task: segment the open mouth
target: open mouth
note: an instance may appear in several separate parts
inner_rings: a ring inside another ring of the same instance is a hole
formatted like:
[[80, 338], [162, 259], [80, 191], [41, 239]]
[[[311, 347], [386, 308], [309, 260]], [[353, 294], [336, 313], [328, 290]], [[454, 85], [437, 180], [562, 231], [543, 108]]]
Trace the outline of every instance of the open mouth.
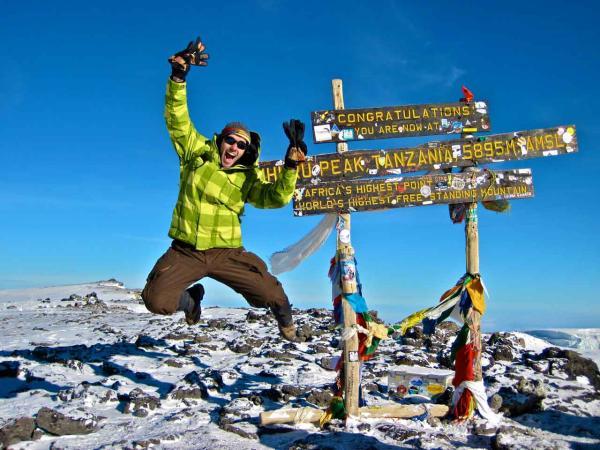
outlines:
[[237, 156], [237, 152], [226, 151], [223, 155], [223, 161], [225, 164], [229, 164], [233, 163]]

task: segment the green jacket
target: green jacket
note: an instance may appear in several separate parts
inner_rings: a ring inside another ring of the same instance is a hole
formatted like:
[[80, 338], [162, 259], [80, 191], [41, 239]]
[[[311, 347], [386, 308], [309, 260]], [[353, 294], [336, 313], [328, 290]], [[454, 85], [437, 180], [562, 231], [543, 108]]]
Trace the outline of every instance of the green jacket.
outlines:
[[253, 167], [237, 165], [224, 170], [220, 164], [220, 154], [216, 144], [216, 134], [211, 140], [197, 132], [190, 119], [187, 104], [186, 83], [176, 83], [169, 79], [166, 93], [165, 116], [167, 128], [180, 161], [180, 189], [169, 232], [170, 237], [190, 244], [200, 251], [212, 248], [236, 248], [242, 246], [240, 219], [247, 202], [259, 208], [277, 208], [286, 205], [292, 198], [298, 171], [285, 168], [274, 183], [266, 182], [258, 166], [258, 160]]

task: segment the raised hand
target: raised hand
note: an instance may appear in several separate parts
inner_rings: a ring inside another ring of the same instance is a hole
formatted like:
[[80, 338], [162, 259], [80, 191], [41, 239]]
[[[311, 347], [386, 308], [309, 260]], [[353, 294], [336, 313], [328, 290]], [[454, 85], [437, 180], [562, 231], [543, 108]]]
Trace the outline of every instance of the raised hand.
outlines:
[[307, 147], [303, 140], [305, 128], [305, 124], [299, 120], [295, 119], [292, 119], [288, 122], [283, 122], [283, 129], [290, 143], [289, 144], [285, 157], [285, 166], [293, 169], [297, 167], [298, 163], [306, 161]]
[[190, 41], [188, 45], [185, 49], [174, 54], [168, 60], [172, 68], [171, 78], [175, 81], [184, 82], [191, 65], [202, 66], [206, 66], [209, 55], [203, 51], [205, 51], [205, 47], [200, 37], [197, 37], [195, 41]]

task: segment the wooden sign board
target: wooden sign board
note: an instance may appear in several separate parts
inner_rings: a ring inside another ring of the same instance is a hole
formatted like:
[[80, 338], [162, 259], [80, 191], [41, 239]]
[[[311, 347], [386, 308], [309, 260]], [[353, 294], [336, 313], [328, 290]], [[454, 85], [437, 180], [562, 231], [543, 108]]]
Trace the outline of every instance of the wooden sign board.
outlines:
[[397, 138], [401, 137], [449, 134], [471, 133], [490, 130], [490, 121], [485, 100], [467, 103], [460, 102], [452, 103], [396, 106], [361, 109], [330, 110], [311, 112], [314, 143], [343, 142], [366, 139]]
[[489, 171], [454, 173], [413, 177], [400, 177], [381, 180], [360, 180], [323, 183], [313, 186], [304, 186], [296, 188], [293, 201], [293, 211], [295, 216], [301, 216], [337, 212], [351, 212], [437, 204], [468, 203], [489, 200], [526, 198], [533, 196], [533, 182], [530, 168], [505, 171]]
[[[362, 150], [309, 156], [307, 162], [300, 164], [298, 168], [298, 185], [317, 184], [323, 181], [397, 175], [421, 171], [470, 166], [474, 163], [481, 164], [573, 153], [578, 151], [578, 145], [575, 125], [567, 125], [549, 128], [530, 130], [439, 142], [427, 143], [416, 147], [381, 150]], [[283, 167], [283, 161], [267, 161], [259, 164], [267, 181], [275, 181]]]

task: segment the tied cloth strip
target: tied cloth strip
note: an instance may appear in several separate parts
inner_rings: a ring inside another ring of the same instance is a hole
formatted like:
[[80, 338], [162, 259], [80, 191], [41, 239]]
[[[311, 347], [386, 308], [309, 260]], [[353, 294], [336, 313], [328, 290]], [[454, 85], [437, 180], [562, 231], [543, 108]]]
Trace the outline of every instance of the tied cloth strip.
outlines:
[[[415, 312], [393, 327], [400, 335], [404, 335], [408, 329], [422, 322], [424, 334], [432, 334], [439, 323], [451, 317], [464, 324], [452, 345], [451, 356], [455, 364], [455, 375], [452, 383], [457, 388], [467, 382], [475, 382], [475, 376], [473, 363], [480, 349], [475, 348], [475, 344], [472, 340], [470, 327], [472, 311], [476, 309], [482, 316], [486, 309], [484, 292], [486, 291], [480, 275], [467, 273], [450, 289], [443, 294], [438, 305]], [[459, 421], [473, 417], [475, 409], [479, 410], [484, 418], [492, 417], [485, 411], [481, 412], [477, 398], [478, 394], [470, 390], [469, 385], [465, 384], [466, 388], [461, 389], [460, 394], [453, 397], [453, 414]]]
[[[342, 299], [346, 299], [356, 315], [356, 326], [342, 329], [341, 340], [346, 341], [358, 334], [359, 345], [358, 350], [359, 361], [365, 361], [373, 356], [381, 340], [387, 338], [394, 332], [393, 328], [374, 322], [368, 311], [366, 301], [362, 296], [362, 287], [358, 272], [356, 259], [352, 258], [350, 266], [353, 266], [356, 280], [357, 291], [350, 294], [343, 294], [341, 280], [343, 270], [341, 262], [335, 256], [330, 263], [329, 276], [332, 283], [332, 292], [334, 308], [334, 318], [337, 326], [343, 326], [344, 321], [343, 316]], [[346, 418], [342, 395], [344, 390], [343, 367], [343, 358], [339, 356], [335, 369], [338, 373], [335, 384], [335, 395], [325, 415], [320, 422], [323, 425], [333, 418]], [[359, 387], [359, 405], [364, 407], [364, 401]]]
[[275, 275], [290, 271], [311, 255], [322, 246], [332, 232], [337, 218], [337, 214], [326, 214], [323, 218], [311, 231], [300, 240], [294, 244], [289, 246], [283, 250], [273, 253], [270, 258], [271, 272]]
[[496, 426], [500, 421], [502, 416], [493, 412], [489, 406], [487, 401], [487, 397], [483, 381], [464, 381], [456, 387], [453, 396], [452, 403], [456, 404], [463, 395], [463, 391], [468, 390], [475, 402], [478, 411], [484, 419], [488, 420], [491, 425]]

